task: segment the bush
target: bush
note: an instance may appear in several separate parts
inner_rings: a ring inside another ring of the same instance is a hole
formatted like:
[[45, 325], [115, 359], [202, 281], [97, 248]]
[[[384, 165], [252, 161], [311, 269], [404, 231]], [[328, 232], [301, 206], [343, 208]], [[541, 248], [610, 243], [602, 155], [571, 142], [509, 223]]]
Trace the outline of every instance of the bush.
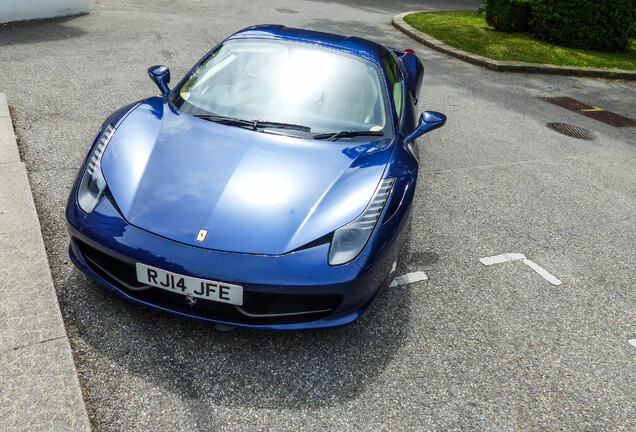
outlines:
[[631, 43], [630, 39], [636, 37], [636, 0], [534, 0], [531, 23], [532, 29], [536, 36], [544, 41], [568, 47], [604, 51], [619, 51], [627, 49]]
[[500, 31], [512, 33], [515, 32], [525, 32], [529, 31], [530, 27], [531, 8], [532, 0], [485, 0], [486, 20], [489, 25]]

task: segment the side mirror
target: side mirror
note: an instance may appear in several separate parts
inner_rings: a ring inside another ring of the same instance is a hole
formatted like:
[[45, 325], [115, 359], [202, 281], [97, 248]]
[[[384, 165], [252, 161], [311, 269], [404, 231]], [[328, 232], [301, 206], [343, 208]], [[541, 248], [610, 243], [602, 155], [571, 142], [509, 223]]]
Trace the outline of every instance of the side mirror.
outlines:
[[168, 67], [161, 65], [155, 65], [148, 68], [148, 73], [150, 77], [155, 83], [158, 87], [164, 96], [168, 94], [170, 90], [168, 84], [170, 81], [170, 72]]
[[413, 141], [425, 133], [441, 127], [445, 124], [447, 117], [443, 114], [438, 112], [430, 111], [426, 111], [422, 113], [418, 126], [405, 138], [404, 143], [407, 144]]

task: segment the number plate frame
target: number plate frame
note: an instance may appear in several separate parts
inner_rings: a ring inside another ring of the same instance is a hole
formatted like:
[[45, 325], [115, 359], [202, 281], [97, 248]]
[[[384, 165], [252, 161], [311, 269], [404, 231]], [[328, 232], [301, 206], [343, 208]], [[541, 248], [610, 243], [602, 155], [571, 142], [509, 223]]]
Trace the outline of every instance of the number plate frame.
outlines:
[[243, 287], [239, 285], [188, 276], [168, 271], [141, 263], [136, 263], [137, 280], [141, 283], [186, 296], [204, 299], [212, 301], [242, 306], [243, 302]]

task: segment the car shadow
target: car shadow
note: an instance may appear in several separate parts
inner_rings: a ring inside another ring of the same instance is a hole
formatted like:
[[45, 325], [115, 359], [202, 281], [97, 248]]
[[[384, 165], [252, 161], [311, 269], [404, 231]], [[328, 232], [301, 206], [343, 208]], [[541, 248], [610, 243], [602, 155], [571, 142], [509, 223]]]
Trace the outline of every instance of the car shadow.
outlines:
[[[65, 284], [69, 290], [61, 304], [67, 304], [64, 313], [71, 334], [82, 342], [74, 342], [80, 376], [90, 381], [90, 370], [83, 370], [82, 349], [77, 346], [86, 343], [102, 357], [114, 362], [128, 373], [166, 391], [187, 399], [193, 410], [198, 412], [199, 423], [205, 423], [211, 406], [266, 408], [301, 408], [339, 405], [360, 395], [389, 365], [406, 338], [409, 326], [410, 291], [405, 288], [387, 288], [380, 293], [367, 312], [355, 322], [338, 328], [300, 331], [267, 331], [238, 328], [220, 332], [214, 324], [163, 313], [119, 298], [86, 277], [75, 268]], [[85, 307], [68, 309], [69, 302], [78, 302]]]
[[89, 32], [78, 27], [69, 24], [83, 15], [76, 16], [41, 20], [13, 22], [0, 25], [0, 46], [4, 46], [28, 44], [64, 40], [71, 38], [81, 37]]

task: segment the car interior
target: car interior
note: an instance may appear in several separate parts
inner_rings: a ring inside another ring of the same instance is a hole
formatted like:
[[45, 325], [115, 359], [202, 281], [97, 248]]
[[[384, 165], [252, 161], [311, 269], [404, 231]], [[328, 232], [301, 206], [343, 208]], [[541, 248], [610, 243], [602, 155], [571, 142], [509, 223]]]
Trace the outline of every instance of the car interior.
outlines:
[[382, 88], [379, 68], [370, 61], [331, 49], [294, 42], [256, 42], [241, 41], [233, 43], [227, 43], [205, 60], [180, 89], [180, 96], [189, 106], [203, 113], [220, 115], [249, 120], [255, 119], [311, 126], [311, 132], [326, 132], [344, 130], [383, 131], [388, 122], [385, 93]]

